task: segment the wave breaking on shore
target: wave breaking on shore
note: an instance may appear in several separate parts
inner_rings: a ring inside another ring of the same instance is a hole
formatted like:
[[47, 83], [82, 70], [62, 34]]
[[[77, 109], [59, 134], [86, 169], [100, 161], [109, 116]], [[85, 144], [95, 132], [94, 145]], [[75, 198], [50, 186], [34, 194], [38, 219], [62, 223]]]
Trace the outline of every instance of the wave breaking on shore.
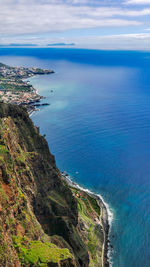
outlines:
[[81, 186], [73, 181], [72, 177], [67, 174], [66, 172], [63, 172], [61, 173], [63, 177], [70, 186], [77, 188], [96, 198], [99, 203], [100, 206], [103, 210], [102, 222], [104, 229], [105, 234], [104, 249], [104, 262], [103, 267], [112, 267], [113, 264], [111, 259], [112, 249], [110, 245], [110, 239], [109, 241], [110, 234], [113, 218], [113, 214], [108, 203], [105, 202], [103, 198], [100, 194], [97, 194]]

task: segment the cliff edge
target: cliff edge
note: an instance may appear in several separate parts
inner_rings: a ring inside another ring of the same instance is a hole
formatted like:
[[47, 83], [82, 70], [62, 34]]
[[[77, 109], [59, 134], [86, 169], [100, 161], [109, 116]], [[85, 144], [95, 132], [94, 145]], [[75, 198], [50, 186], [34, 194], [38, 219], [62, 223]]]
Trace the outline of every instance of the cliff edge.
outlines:
[[69, 186], [63, 178], [56, 166], [54, 156], [50, 153], [47, 142], [43, 136], [39, 134], [38, 128], [34, 126], [25, 109], [17, 106], [0, 103], [0, 108], [0, 267], [41, 266], [67, 266], [81, 266], [85, 267], [92, 266], [104, 266], [102, 261], [104, 233], [99, 221], [100, 209], [87, 195], [77, 191]]

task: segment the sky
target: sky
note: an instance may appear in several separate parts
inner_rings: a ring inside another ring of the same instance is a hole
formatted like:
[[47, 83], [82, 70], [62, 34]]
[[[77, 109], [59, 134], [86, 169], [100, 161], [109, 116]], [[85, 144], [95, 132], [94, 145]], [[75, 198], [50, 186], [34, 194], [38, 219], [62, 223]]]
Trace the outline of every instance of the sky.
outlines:
[[107, 49], [150, 50], [150, 0], [0, 0], [0, 45], [16, 43], [23, 44], [36, 44], [42, 46], [49, 44], [62, 43], [68, 44], [71, 43], [75, 43], [75, 47], [102, 49]]

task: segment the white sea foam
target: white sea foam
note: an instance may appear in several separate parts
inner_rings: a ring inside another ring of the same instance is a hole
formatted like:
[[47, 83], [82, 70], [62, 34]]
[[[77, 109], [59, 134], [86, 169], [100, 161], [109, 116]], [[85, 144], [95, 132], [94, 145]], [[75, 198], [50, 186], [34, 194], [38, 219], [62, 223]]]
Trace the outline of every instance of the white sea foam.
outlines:
[[69, 181], [73, 186], [77, 187], [82, 190], [90, 194], [92, 194], [98, 196], [104, 204], [104, 205], [106, 208], [108, 216], [109, 224], [111, 226], [113, 219], [113, 213], [109, 205], [108, 205], [100, 194], [97, 194], [88, 189], [85, 188], [81, 186], [74, 182], [70, 176], [68, 175], [64, 177], [69, 180]]
[[[101, 195], [98, 195], [100, 199], [101, 199], [105, 206], [107, 211], [108, 217], [109, 231], [108, 235], [108, 239], [110, 239], [111, 228], [114, 217], [113, 218], [113, 213], [109, 205], [105, 201]], [[112, 250], [109, 243], [108, 245], [108, 250], [107, 255], [110, 267], [114, 266], [113, 265], [112, 256]]]
[[30, 114], [29, 112], [29, 117], [30, 117], [38, 110], [33, 110]]
[[105, 206], [107, 210], [109, 225], [111, 227], [113, 219], [113, 213], [109, 205], [107, 204], [109, 203], [106, 203], [102, 196], [98, 194], [97, 196], [101, 199]]
[[[84, 191], [90, 194], [92, 194], [99, 197], [102, 202], [106, 208], [108, 217], [109, 231], [108, 235], [108, 239], [109, 239], [111, 230], [112, 222], [114, 218], [113, 215], [113, 213], [109, 205], [108, 205], [100, 194], [97, 194], [93, 192], [88, 189], [86, 189], [73, 181], [73, 180], [69, 175], [68, 176], [66, 172], [62, 173], [62, 174], [71, 185], [72, 186], [79, 188], [79, 189]], [[114, 266], [113, 265], [112, 256], [112, 250], [109, 244], [108, 245], [108, 252], [107, 254], [108, 260], [110, 267]]]

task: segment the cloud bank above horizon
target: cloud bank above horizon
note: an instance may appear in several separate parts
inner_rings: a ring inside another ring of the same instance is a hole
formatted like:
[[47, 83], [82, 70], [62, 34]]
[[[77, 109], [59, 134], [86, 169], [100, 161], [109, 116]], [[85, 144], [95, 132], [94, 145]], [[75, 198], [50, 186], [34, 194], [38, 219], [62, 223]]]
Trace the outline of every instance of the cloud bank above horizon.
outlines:
[[25, 44], [28, 43], [35, 43], [39, 45], [45, 45], [48, 43], [57, 43], [61, 42], [65, 43], [75, 42], [77, 47], [108, 49], [134, 49], [149, 49], [150, 45], [150, 34], [146, 32], [150, 29], [150, 0], [125, 0], [121, 1], [111, 0], [106, 0], [105, 3], [99, 0], [29, 0], [31, 1], [25, 0], [0, 0], [1, 9], [0, 10], [0, 44], [19, 43]]

